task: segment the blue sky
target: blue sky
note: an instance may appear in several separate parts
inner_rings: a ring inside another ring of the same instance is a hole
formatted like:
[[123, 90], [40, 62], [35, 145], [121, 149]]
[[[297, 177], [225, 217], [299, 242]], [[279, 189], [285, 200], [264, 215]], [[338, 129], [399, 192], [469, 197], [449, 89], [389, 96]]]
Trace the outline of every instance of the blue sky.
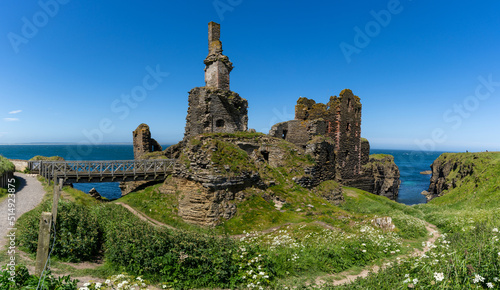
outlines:
[[[236, 0], [196, 1], [102, 1], [52, 0], [28, 1], [2, 0], [0, 6], [0, 142], [6, 144], [36, 142], [65, 142], [84, 143], [131, 142], [133, 130], [142, 122], [149, 124], [154, 138], [163, 143], [174, 143], [183, 138], [189, 89], [204, 85], [203, 61], [207, 54], [207, 22], [220, 22], [224, 52], [236, 66], [231, 74], [231, 89], [249, 101], [249, 127], [265, 133], [275, 123], [293, 119], [296, 100], [301, 96], [324, 102], [345, 88], [351, 89], [362, 101], [362, 135], [369, 139], [373, 148], [465, 151], [500, 150], [500, 135], [497, 128], [500, 123], [500, 16], [500, 2], [491, 0], [477, 2], [467, 1], [285, 1]], [[129, 98], [134, 93], [136, 100]]]

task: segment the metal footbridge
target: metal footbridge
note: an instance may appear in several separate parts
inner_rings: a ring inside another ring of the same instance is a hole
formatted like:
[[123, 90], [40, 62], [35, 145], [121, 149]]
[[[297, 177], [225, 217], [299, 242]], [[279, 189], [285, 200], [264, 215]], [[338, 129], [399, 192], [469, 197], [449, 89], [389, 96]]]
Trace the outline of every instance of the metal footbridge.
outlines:
[[56, 174], [58, 179], [62, 179], [65, 184], [75, 183], [96, 182], [107, 182], [164, 180], [173, 170], [177, 159], [159, 159], [157, 160], [129, 160], [97, 161], [28, 161], [28, 168], [32, 173], [40, 175], [49, 180], [53, 179]]

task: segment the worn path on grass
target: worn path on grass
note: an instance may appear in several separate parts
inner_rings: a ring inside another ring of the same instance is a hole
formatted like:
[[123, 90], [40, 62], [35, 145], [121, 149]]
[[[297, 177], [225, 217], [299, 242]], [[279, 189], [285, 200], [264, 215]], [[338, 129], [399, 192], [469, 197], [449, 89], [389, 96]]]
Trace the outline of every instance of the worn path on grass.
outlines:
[[[323, 279], [330, 277], [337, 276], [344, 277], [340, 280], [333, 281], [333, 286], [343, 285], [344, 284], [348, 284], [352, 282], [358, 278], [366, 278], [370, 272], [377, 273], [380, 271], [380, 266], [375, 265], [365, 269], [358, 274], [353, 275], [349, 274], [349, 271], [333, 274], [325, 276], [317, 277], [315, 281], [317, 285], [323, 285], [326, 283]], [[435, 243], [436, 240], [440, 237], [440, 233], [438, 231], [436, 226], [427, 222], [426, 223], [426, 228], [430, 236], [425, 245], [422, 251], [417, 249], [413, 251], [412, 256], [420, 256], [427, 252], [431, 249], [431, 245]]]
[[[140, 219], [149, 223], [154, 226], [163, 226], [173, 230], [179, 230], [172, 226], [163, 223], [150, 217], [126, 204], [118, 202], [114, 204], [120, 205], [124, 207]], [[292, 223], [285, 223], [285, 224], [267, 229], [262, 231], [254, 232], [257, 234], [266, 234], [274, 232], [282, 228], [294, 224]], [[335, 229], [332, 226], [320, 221], [314, 221], [313, 223], [317, 224], [323, 227], [330, 229]], [[230, 237], [235, 239], [239, 239], [247, 236], [247, 234], [239, 234], [237, 235], [231, 235]], [[249, 234], [252, 235], [253, 233]]]
[[42, 201], [43, 197], [46, 193], [42, 185], [35, 175], [15, 172], [14, 174], [18, 181], [18, 188], [16, 189], [15, 200], [7, 198], [2, 201], [0, 205], [0, 250], [3, 250], [5, 245], [7, 245], [9, 229], [13, 228], [10, 224], [8, 219], [9, 215], [7, 215], [13, 211], [15, 214], [16, 220], [23, 214], [33, 209]]

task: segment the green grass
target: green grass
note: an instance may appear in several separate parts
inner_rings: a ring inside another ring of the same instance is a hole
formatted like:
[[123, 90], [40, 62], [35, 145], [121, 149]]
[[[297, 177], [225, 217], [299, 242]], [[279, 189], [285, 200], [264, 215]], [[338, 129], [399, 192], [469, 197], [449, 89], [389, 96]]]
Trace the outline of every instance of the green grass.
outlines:
[[30, 161], [64, 161], [64, 158], [59, 156], [53, 156], [49, 157], [38, 155], [30, 159]]
[[7, 172], [11, 172], [15, 171], [15, 167], [13, 163], [12, 163], [6, 158], [2, 156], [0, 156], [0, 176]]
[[[122, 207], [109, 203], [98, 203], [85, 194], [67, 187], [63, 198], [82, 204], [106, 219], [104, 227], [115, 230], [109, 236], [118, 247], [112, 252], [113, 258], [97, 269], [84, 271], [61, 267], [66, 272], [108, 277], [126, 269], [133, 275], [138, 275], [145, 268], [171, 263], [155, 259], [154, 243], [163, 235], [172, 235], [172, 245], [181, 244], [185, 247], [204, 248], [199, 259], [208, 263], [192, 268], [165, 268], [163, 275], [208, 269], [209, 265], [235, 265], [232, 282], [216, 282], [194, 278], [181, 284], [155, 276], [155, 280], [189, 288], [211, 285], [223, 287], [242, 287], [258, 282], [273, 289], [302, 288], [315, 283], [315, 277], [328, 274], [357, 271], [368, 265], [392, 262], [391, 266], [340, 288], [351, 289], [406, 289], [410, 288], [441, 289], [486, 288], [491, 284], [498, 288], [500, 283], [494, 279], [500, 278], [500, 168], [500, 153], [446, 154], [440, 158], [460, 164], [447, 178], [456, 178], [458, 186], [428, 204], [408, 206], [353, 188], [343, 187], [345, 202], [337, 207], [321, 197], [321, 192], [335, 190], [339, 185], [333, 182], [323, 183], [316, 192], [302, 188], [290, 180], [299, 174], [295, 170], [311, 161], [307, 157], [289, 149], [290, 154], [284, 157], [285, 167], [273, 168], [265, 164], [251, 169], [258, 171], [265, 181], [273, 180], [277, 184], [266, 189], [248, 189], [244, 191], [245, 199], [238, 203], [236, 215], [213, 229], [205, 229], [185, 223], [177, 215], [179, 192], [163, 193], [161, 183], [130, 194], [118, 200], [155, 219], [180, 229], [178, 233], [156, 229], [137, 219]], [[218, 164], [228, 164], [238, 170], [247, 170], [240, 166], [246, 162], [244, 151], [218, 140], [216, 158]], [[397, 263], [396, 258], [422, 247], [421, 243], [428, 238], [423, 220], [433, 223], [445, 234], [424, 257], [404, 257]], [[232, 256], [221, 256], [221, 263], [206, 258], [217, 253], [218, 244], [206, 234], [240, 234], [232, 249]], [[390, 216], [397, 229], [391, 231], [379, 229], [373, 222], [374, 218]], [[460, 168], [473, 166], [473, 175], [462, 178]], [[275, 207], [273, 196], [287, 201], [280, 210]], [[259, 134], [250, 136], [246, 133], [236, 138], [261, 138]], [[206, 277], [200, 272], [190, 272], [191, 277]], [[371, 158], [383, 160], [387, 155], [372, 155]], [[278, 145], [290, 149], [288, 144], [284, 142]], [[204, 146], [193, 141], [193, 146]], [[51, 186], [46, 184], [46, 190], [51, 191]], [[143, 253], [146, 248], [154, 252]], [[331, 279], [325, 286], [329, 290]], [[193, 235], [184, 240], [183, 235]], [[274, 231], [264, 231], [274, 227]], [[147, 236], [148, 242], [142, 241]]]

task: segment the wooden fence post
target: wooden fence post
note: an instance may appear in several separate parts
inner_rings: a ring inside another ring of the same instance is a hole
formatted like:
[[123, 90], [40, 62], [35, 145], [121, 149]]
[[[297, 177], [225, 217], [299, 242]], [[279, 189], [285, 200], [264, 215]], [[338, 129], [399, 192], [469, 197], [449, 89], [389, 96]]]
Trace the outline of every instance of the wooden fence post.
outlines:
[[56, 172], [54, 175], [54, 185], [53, 196], [52, 215], [52, 220], [55, 224], [56, 223], [57, 213], [59, 197], [60, 197], [60, 187], [57, 183], [58, 179], [57, 174]]
[[41, 216], [38, 240], [38, 245], [36, 258], [35, 275], [37, 276], [41, 276], [45, 266], [48, 256], [50, 244], [50, 233], [52, 218], [52, 213], [48, 212], [43, 212]]

